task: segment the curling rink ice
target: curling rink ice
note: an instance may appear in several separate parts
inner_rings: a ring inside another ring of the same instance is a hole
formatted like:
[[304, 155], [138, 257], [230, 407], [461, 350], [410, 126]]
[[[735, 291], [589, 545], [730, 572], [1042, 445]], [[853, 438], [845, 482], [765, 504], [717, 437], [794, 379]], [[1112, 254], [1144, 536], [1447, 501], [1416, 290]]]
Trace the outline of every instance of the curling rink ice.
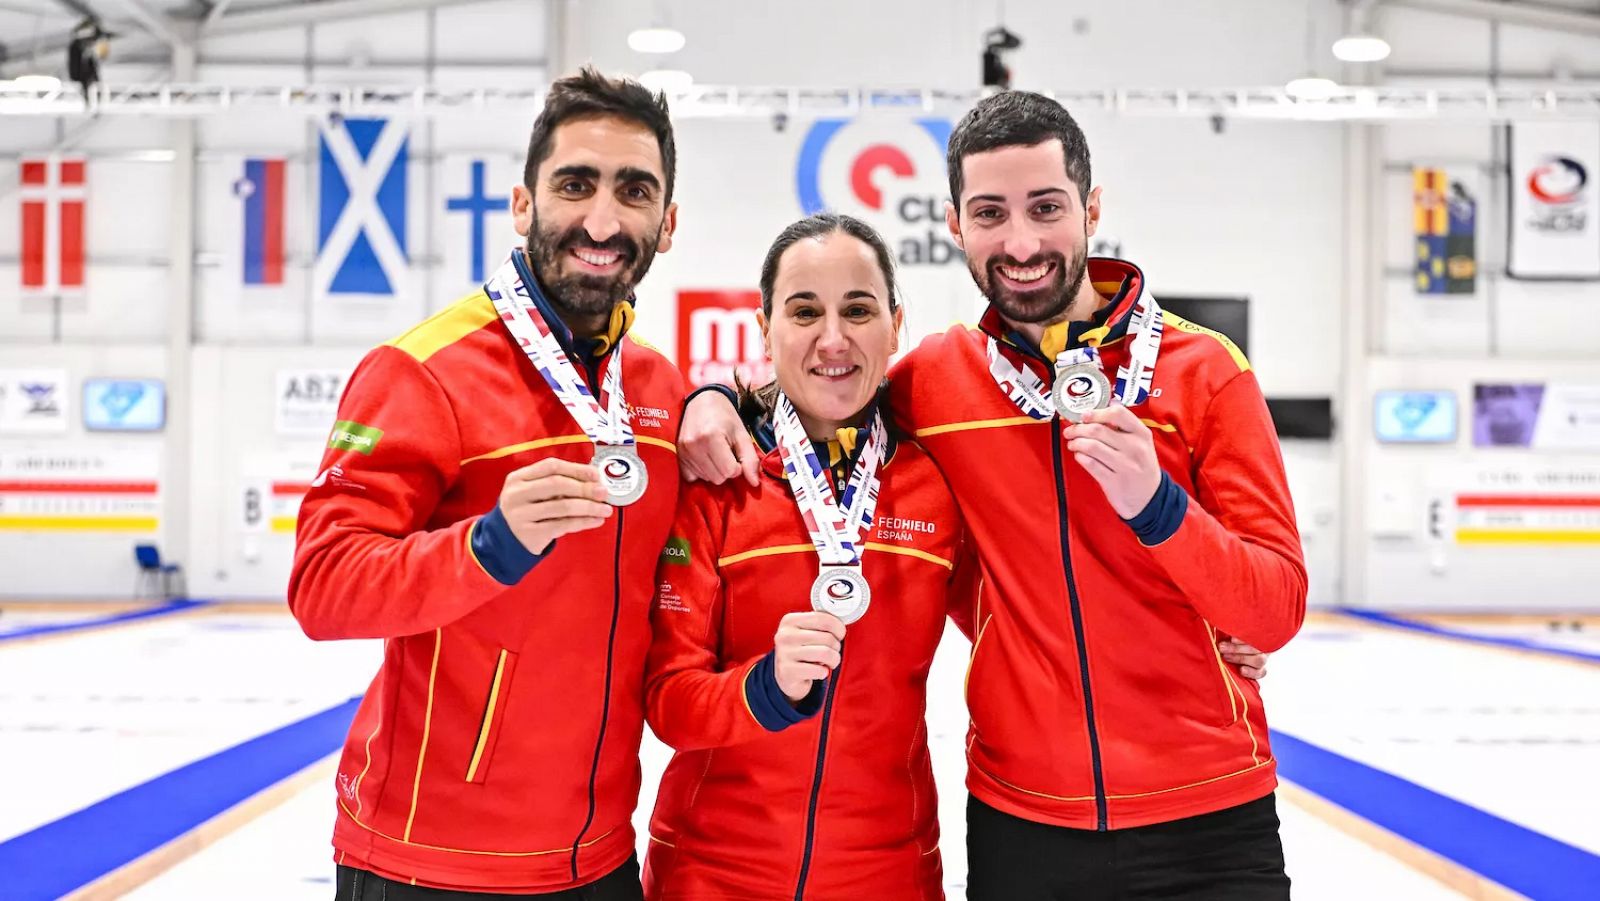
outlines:
[[[0, 869], [28, 876], [0, 884], [0, 898], [123, 897], [148, 901], [212, 900], [218, 879], [227, 876], [231, 898], [324, 901], [332, 896], [333, 752], [381, 654], [376, 642], [311, 643], [283, 611], [201, 604], [192, 606], [11, 607], [0, 610], [0, 799]], [[1296, 899], [1426, 899], [1517, 896], [1503, 885], [1517, 882], [1530, 897], [1600, 899], [1600, 618], [1561, 618], [1558, 630], [1538, 619], [1391, 618], [1325, 612], [1312, 614], [1300, 636], [1272, 659], [1264, 688], [1284, 785], [1278, 797], [1288, 864]], [[960, 689], [968, 646], [952, 628], [934, 665], [929, 726], [940, 789], [948, 897], [964, 898], [962, 747], [966, 724]], [[641, 837], [667, 751], [649, 736], [643, 751], [645, 788], [636, 819]]]

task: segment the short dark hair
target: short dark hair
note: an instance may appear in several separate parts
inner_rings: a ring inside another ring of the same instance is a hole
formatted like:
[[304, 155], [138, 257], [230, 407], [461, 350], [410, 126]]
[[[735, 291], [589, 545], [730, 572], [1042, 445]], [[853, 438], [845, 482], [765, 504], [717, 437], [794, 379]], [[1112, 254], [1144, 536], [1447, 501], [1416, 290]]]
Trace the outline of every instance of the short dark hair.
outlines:
[[1090, 155], [1086, 138], [1078, 124], [1061, 104], [1040, 94], [1023, 91], [1004, 91], [982, 99], [964, 115], [953, 131], [948, 143], [947, 163], [952, 203], [960, 210], [964, 174], [963, 161], [969, 155], [1014, 146], [1034, 146], [1053, 139], [1059, 140], [1063, 150], [1066, 174], [1078, 188], [1081, 201], [1086, 201], [1091, 184]]
[[657, 140], [665, 177], [664, 194], [666, 203], [671, 203], [675, 181], [675, 141], [665, 93], [655, 93], [632, 79], [607, 77], [591, 66], [585, 66], [578, 74], [554, 82], [533, 128], [523, 174], [524, 185], [533, 192], [538, 168], [551, 155], [556, 129], [572, 119], [601, 116], [613, 116], [634, 122], [650, 130]]
[[[849, 215], [823, 212], [799, 220], [786, 227], [773, 242], [764, 258], [759, 277], [762, 313], [770, 323], [773, 314], [774, 290], [782, 256], [792, 246], [805, 238], [819, 238], [830, 234], [842, 233], [861, 241], [873, 251], [888, 291], [888, 305], [891, 312], [898, 309], [894, 259], [886, 242], [878, 232], [865, 222]], [[776, 379], [758, 388], [751, 388], [735, 375], [735, 386], [740, 397], [739, 410], [748, 424], [770, 413], [774, 407], [778, 388]]]

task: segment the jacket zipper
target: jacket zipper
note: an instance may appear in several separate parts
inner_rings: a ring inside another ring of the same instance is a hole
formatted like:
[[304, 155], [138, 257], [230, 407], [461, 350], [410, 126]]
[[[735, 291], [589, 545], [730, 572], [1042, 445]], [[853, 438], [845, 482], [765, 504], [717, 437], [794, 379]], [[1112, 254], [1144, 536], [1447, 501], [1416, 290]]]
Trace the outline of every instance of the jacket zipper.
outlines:
[[596, 782], [609, 716], [609, 701], [612, 683], [615, 639], [620, 615], [620, 563], [625, 507], [616, 507], [616, 535], [613, 564], [613, 608], [607, 647], [602, 714], [588, 786], [588, 812], [583, 826], [574, 842], [571, 854], [571, 874], [574, 881], [579, 878], [578, 857], [583, 839], [592, 824], [596, 811]]
[[820, 729], [816, 763], [808, 810], [803, 857], [794, 897], [795, 901], [802, 901], [808, 876], [813, 848], [817, 809], [820, 795], [828, 733], [834, 701], [839, 689], [843, 666], [844, 647], [841, 642], [840, 663], [828, 680], [827, 692]]
[[1073, 576], [1069, 538], [1069, 524], [1063, 461], [1062, 424], [1058, 414], [1051, 419], [1053, 465], [1057, 496], [1059, 537], [1079, 665], [1093, 769], [1097, 820], [1096, 831], [1107, 831], [1107, 807], [1101, 753], [1095, 718], [1085, 636], [1079, 599]]

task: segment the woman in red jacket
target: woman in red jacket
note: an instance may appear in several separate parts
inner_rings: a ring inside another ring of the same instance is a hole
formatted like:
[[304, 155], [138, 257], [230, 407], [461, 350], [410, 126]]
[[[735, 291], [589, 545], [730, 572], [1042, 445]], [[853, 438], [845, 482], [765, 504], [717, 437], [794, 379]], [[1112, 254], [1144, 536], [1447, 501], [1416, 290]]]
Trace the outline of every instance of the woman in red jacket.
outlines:
[[947, 612], [966, 630], [977, 574], [960, 515], [942, 476], [917, 444], [897, 436], [876, 402], [902, 323], [889, 250], [873, 229], [848, 216], [823, 214], [791, 224], [769, 250], [761, 271], [761, 325], [777, 381], [742, 398], [741, 410], [763, 456], [759, 483], [686, 484], [661, 562], [646, 683], [646, 716], [654, 732], [677, 751], [665, 772], [652, 819], [643, 888], [651, 900], [719, 898], [942, 899], [936, 799], [924, 724], [927, 676]]

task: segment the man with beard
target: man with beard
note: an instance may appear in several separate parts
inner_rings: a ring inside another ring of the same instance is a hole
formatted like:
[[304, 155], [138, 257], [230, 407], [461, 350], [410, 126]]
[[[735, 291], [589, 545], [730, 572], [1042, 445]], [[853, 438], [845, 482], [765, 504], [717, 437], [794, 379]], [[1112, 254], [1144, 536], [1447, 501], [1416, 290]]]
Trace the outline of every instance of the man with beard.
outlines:
[[[1102, 210], [1083, 133], [1064, 108], [1041, 95], [1013, 91], [983, 99], [961, 121], [950, 138], [948, 227], [991, 305], [976, 329], [957, 327], [928, 339], [890, 373], [891, 404], [898, 422], [928, 451], [949, 481], [980, 557], [982, 584], [972, 620], [975, 637], [968, 682], [969, 897], [979, 899], [1288, 898], [1274, 802], [1275, 770], [1259, 689], [1226, 661], [1233, 639], [1273, 651], [1289, 640], [1303, 621], [1307, 579], [1278, 444], [1262, 393], [1246, 359], [1227, 338], [1162, 311], [1134, 264], [1085, 255]], [[728, 404], [705, 397], [688, 409], [681, 439], [686, 475], [719, 480], [737, 475], [746, 453]]]
[[675, 422], [685, 387], [675, 366], [625, 335], [633, 319], [632, 291], [675, 231], [674, 140], [664, 97], [588, 70], [555, 83], [533, 129], [523, 179], [513, 190], [514, 223], [526, 238], [482, 289], [368, 354], [349, 381], [319, 474], [301, 506], [288, 603], [307, 634], [315, 639], [382, 638], [385, 657], [349, 731], [337, 778], [337, 899], [504, 897], [640, 899], [632, 815], [638, 795], [643, 678], [655, 568], [676, 504]]

